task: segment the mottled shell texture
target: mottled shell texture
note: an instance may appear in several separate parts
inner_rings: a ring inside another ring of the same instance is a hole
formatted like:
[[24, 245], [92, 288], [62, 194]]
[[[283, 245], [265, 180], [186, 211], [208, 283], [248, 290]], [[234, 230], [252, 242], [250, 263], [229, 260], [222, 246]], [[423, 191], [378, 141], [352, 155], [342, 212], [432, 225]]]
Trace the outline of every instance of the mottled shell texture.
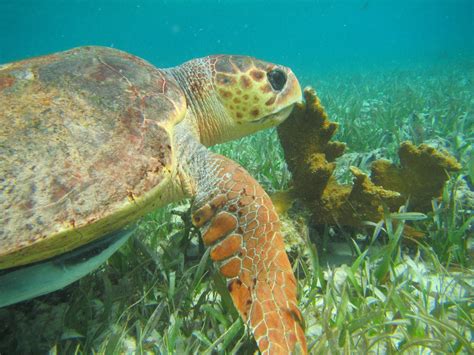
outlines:
[[184, 117], [186, 105], [184, 96], [174, 81], [167, 78], [165, 73], [139, 58], [114, 49], [97, 47], [82, 47], [69, 51], [0, 66], [0, 207], [2, 211], [0, 234], [0, 269], [39, 260], [73, 249], [125, 224], [159, 203], [160, 193], [170, 180], [176, 164], [173, 143], [173, 126]]

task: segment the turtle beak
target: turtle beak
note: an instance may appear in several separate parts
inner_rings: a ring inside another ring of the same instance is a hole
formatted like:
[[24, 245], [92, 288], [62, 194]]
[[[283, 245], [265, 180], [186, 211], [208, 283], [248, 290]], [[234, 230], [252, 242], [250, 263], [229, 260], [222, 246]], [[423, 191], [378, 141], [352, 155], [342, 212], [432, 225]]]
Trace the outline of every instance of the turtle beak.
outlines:
[[276, 126], [283, 122], [291, 113], [296, 103], [287, 106], [272, 113], [258, 120], [253, 121], [250, 123], [254, 124], [263, 125], [270, 127]]
[[290, 73], [288, 76], [288, 84], [287, 84], [290, 89], [291, 95], [294, 99], [294, 103], [302, 103], [303, 101], [302, 91], [301, 87], [297, 78], [291, 70], [292, 69], [288, 69]]
[[269, 126], [275, 126], [279, 124], [285, 120], [291, 113], [295, 105], [303, 103], [302, 91], [298, 80], [294, 74], [291, 69], [284, 67], [279, 67], [279, 69], [284, 70], [286, 75], [286, 83], [284, 87], [278, 95], [276, 102], [277, 109], [270, 114], [258, 120], [252, 122], [260, 124], [264, 123]]
[[279, 107], [293, 106], [294, 104], [303, 102], [302, 91], [299, 82], [297, 78], [290, 68], [282, 67], [282, 68], [286, 73], [287, 80], [284, 88], [278, 96], [277, 102]]

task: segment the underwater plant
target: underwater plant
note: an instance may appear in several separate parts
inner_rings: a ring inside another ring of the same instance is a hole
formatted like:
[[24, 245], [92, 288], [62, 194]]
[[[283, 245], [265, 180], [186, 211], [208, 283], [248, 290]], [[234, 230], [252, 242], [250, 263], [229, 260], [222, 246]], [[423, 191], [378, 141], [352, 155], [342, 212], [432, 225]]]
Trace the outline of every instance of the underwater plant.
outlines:
[[336, 168], [335, 160], [344, 154], [345, 146], [342, 142], [331, 141], [339, 125], [330, 121], [313, 88], [304, 89], [305, 103], [298, 105], [287, 120], [277, 128], [289, 169], [293, 177], [294, 194], [305, 202], [312, 214], [313, 224], [335, 224], [344, 226], [359, 226], [366, 221], [377, 222], [383, 218], [384, 206], [388, 206], [391, 211], [397, 211], [406, 201], [410, 199], [410, 209], [419, 212], [426, 212], [431, 208], [431, 199], [440, 197], [444, 186], [449, 177], [449, 173], [458, 171], [462, 168], [455, 158], [444, 152], [439, 151], [425, 144], [416, 147], [411, 142], [403, 142], [399, 148], [400, 167], [387, 160], [377, 160], [372, 163], [370, 179], [363, 171], [356, 167], [349, 167], [354, 178], [353, 185], [340, 184], [333, 175]]

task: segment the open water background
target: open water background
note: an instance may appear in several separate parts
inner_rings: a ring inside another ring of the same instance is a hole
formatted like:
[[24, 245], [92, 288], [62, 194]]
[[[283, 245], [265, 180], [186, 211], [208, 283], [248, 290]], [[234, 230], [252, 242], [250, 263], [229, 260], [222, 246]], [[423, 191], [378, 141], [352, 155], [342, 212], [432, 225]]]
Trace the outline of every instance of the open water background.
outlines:
[[358, 71], [419, 65], [472, 61], [474, 50], [474, 0], [340, 0], [288, 1], [238, 0], [191, 1], [181, 0], [102, 0], [98, 1], [76, 0], [0, 0], [0, 64], [84, 45], [100, 45], [116, 47], [140, 56], [161, 67], [173, 66], [192, 58], [216, 53], [247, 54], [290, 66], [298, 74], [310, 72], [321, 76], [336, 71]]

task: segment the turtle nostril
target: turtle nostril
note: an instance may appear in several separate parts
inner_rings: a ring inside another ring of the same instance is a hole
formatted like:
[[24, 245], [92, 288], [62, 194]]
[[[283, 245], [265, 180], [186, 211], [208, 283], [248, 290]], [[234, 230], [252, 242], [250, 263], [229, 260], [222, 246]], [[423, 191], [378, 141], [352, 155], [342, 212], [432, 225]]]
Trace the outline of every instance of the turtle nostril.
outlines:
[[267, 73], [267, 77], [273, 89], [279, 91], [283, 89], [286, 83], [287, 77], [286, 79], [286, 74], [280, 69], [274, 69]]

